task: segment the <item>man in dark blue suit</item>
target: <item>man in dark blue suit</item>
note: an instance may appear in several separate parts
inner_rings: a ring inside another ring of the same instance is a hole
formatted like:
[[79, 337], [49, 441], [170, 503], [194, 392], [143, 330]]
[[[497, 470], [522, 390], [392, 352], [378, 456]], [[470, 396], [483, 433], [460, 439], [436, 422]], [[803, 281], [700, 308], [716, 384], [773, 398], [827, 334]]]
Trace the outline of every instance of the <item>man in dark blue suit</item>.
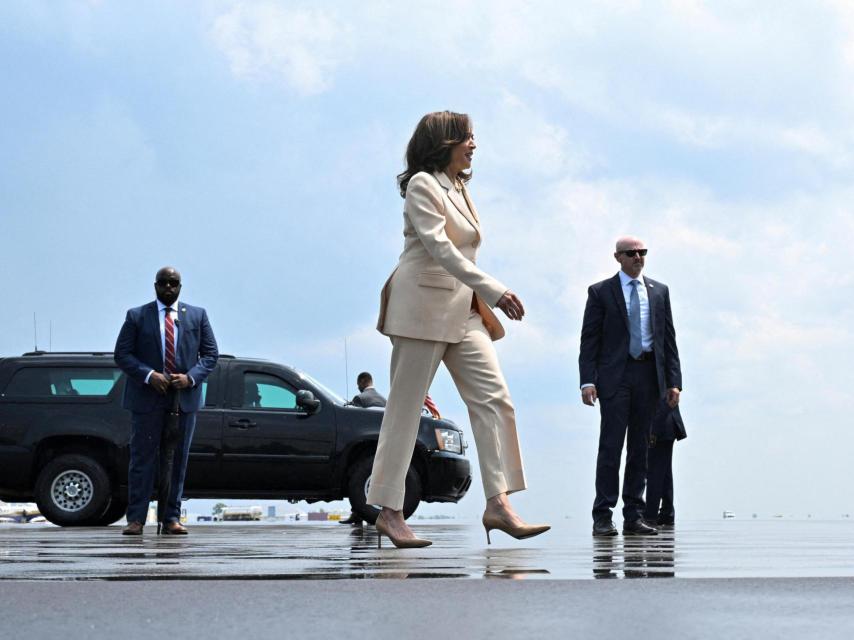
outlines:
[[218, 357], [218, 348], [205, 309], [178, 302], [181, 286], [181, 276], [173, 267], [164, 267], [157, 272], [155, 286], [157, 299], [151, 303], [129, 310], [118, 337], [114, 351], [115, 361], [127, 376], [122, 406], [132, 412], [128, 490], [127, 526], [123, 530], [123, 535], [141, 535], [153, 489], [162, 429], [176, 392], [180, 394], [180, 438], [176, 447], [170, 492], [162, 530], [167, 534], [186, 534], [188, 530], [179, 523], [182, 493], [190, 447], [196, 420], [196, 413], [203, 403], [202, 384], [215, 367]]
[[644, 523], [644, 492], [646, 481], [648, 435], [659, 397], [663, 398], [671, 408], [677, 406], [682, 386], [681, 370], [667, 285], [641, 276], [647, 251], [643, 242], [633, 236], [618, 239], [614, 256], [622, 268], [617, 275], [589, 287], [581, 335], [579, 362], [582, 401], [591, 407], [599, 399], [601, 419], [596, 474], [596, 496], [593, 507], [593, 534], [597, 536], [616, 535], [617, 531], [611, 519], [619, 494], [619, 469], [624, 439], [627, 451], [623, 485], [623, 535], [654, 535], [658, 531]]
[[672, 408], [663, 398], [658, 404], [651, 426], [647, 459], [648, 468], [644, 520], [649, 523], [656, 523], [657, 526], [669, 528], [675, 524], [674, 490], [672, 468], [672, 461], [674, 442], [687, 438], [685, 426], [678, 406]]

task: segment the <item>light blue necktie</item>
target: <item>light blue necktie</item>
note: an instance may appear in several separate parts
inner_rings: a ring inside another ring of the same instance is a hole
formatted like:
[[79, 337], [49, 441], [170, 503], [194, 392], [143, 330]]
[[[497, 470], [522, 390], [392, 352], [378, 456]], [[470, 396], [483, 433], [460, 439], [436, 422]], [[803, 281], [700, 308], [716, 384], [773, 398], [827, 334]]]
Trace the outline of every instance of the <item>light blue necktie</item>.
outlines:
[[640, 303], [638, 289], [639, 281], [634, 279], [629, 282], [632, 286], [630, 298], [629, 318], [630, 338], [629, 352], [632, 357], [636, 359], [640, 357], [642, 353], [641, 322]]

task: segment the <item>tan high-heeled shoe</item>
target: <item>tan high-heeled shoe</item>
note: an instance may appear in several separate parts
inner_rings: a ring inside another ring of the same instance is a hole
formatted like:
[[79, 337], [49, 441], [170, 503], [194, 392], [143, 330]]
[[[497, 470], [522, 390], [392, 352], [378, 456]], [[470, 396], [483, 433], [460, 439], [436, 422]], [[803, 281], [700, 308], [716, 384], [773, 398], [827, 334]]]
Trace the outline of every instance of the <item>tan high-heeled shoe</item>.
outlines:
[[542, 534], [550, 529], [550, 525], [530, 525], [526, 524], [518, 525], [511, 525], [505, 522], [501, 516], [483, 513], [482, 523], [486, 531], [487, 541], [491, 545], [490, 535], [490, 531], [496, 529], [502, 531], [518, 540], [530, 538]]
[[432, 541], [418, 538], [398, 538], [392, 535], [380, 513], [377, 518], [375, 523], [375, 527], [377, 531], [378, 541], [378, 548], [381, 548], [381, 541], [383, 534], [398, 548], [420, 548], [432, 545]]

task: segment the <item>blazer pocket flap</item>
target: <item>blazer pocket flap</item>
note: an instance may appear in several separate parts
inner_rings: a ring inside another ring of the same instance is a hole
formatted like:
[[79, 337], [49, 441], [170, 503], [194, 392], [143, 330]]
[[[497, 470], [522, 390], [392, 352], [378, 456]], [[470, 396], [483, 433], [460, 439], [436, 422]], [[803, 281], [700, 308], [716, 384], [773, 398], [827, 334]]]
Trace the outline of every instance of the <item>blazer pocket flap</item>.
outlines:
[[423, 272], [418, 275], [418, 279], [417, 281], [419, 286], [431, 287], [452, 290], [456, 288], [456, 278], [450, 274]]

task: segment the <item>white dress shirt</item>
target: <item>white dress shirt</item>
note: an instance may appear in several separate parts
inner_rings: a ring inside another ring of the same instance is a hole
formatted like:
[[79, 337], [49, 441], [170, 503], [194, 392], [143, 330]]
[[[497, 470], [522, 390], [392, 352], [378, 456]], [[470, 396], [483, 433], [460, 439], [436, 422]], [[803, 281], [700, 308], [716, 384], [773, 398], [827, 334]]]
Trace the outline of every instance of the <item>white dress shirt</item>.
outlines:
[[[645, 352], [653, 350], [653, 341], [648, 294], [642, 275], [638, 278], [639, 284], [637, 287], [640, 305], [640, 314], [641, 332], [642, 350]], [[633, 285], [630, 284], [633, 279], [621, 270], [619, 273], [626, 305], [627, 315], [630, 315], [630, 309], [631, 293]]]

